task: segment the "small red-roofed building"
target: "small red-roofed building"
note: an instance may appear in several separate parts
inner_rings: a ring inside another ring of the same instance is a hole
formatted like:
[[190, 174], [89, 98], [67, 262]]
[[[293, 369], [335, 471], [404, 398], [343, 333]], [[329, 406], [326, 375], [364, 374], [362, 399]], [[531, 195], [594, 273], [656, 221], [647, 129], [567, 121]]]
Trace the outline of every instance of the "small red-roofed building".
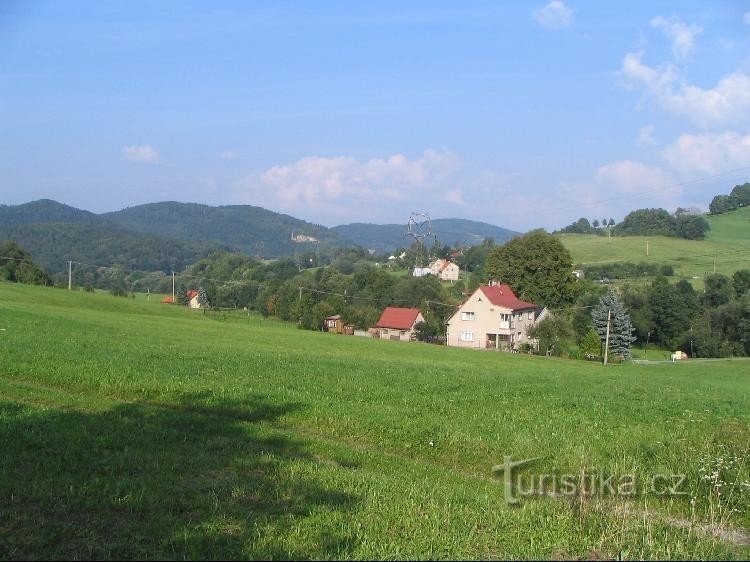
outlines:
[[415, 331], [415, 327], [419, 322], [423, 322], [424, 318], [420, 310], [416, 308], [387, 307], [383, 312], [376, 326], [378, 338], [405, 341], [411, 341], [416, 339]]
[[536, 346], [536, 341], [528, 337], [528, 330], [546, 313], [546, 309], [539, 307], [533, 303], [520, 300], [507, 284], [481, 285], [447, 321], [447, 345], [480, 349], [487, 348], [511, 351], [517, 351], [522, 344], [527, 343], [532, 346]]

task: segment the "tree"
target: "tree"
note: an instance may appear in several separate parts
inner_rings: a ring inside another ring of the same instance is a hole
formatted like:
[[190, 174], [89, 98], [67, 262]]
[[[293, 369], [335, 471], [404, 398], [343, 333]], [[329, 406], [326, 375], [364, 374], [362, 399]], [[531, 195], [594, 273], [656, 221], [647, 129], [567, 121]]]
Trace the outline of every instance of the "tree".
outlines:
[[710, 213], [714, 215], [723, 213], [731, 211], [737, 208], [733, 201], [726, 195], [716, 195], [712, 200], [709, 206]]
[[736, 271], [733, 275], [733, 285], [735, 293], [738, 298], [743, 296], [750, 288], [750, 269]]
[[559, 315], [550, 315], [530, 328], [527, 333], [529, 337], [537, 340], [539, 345], [539, 352], [549, 355], [560, 355], [564, 353], [568, 342], [573, 336], [573, 330], [569, 322]]
[[684, 280], [675, 285], [670, 284], [664, 277], [660, 276], [653, 281], [648, 294], [653, 339], [671, 348], [679, 345], [679, 337], [688, 330], [696, 315], [699, 307], [697, 297], [691, 285]]
[[611, 227], [615, 226], [615, 222], [613, 218], [610, 218], [608, 222], [608, 226]]
[[176, 304], [184, 305], [185, 306], [189, 304], [187, 296], [187, 290], [184, 284], [180, 283], [177, 287], [175, 295]]
[[579, 290], [572, 272], [572, 259], [569, 252], [557, 238], [541, 230], [537, 230], [511, 240], [504, 245], [493, 249], [487, 259], [486, 270], [489, 279], [509, 284], [520, 298], [551, 308], [574, 303]]
[[742, 207], [750, 204], [750, 183], [746, 183], [744, 184], [735, 186], [732, 190], [729, 196], [729, 200], [734, 207]]
[[704, 281], [704, 292], [702, 300], [705, 308], [713, 308], [725, 304], [731, 300], [733, 296], [733, 289], [732, 284], [727, 276], [720, 274], [711, 274], [706, 277]]
[[602, 352], [602, 343], [596, 330], [592, 327], [581, 340], [579, 344], [579, 352], [582, 357], [589, 359], [600, 357]]
[[607, 294], [602, 297], [597, 305], [592, 311], [592, 323], [599, 336], [600, 341], [605, 341], [609, 316], [609, 353], [627, 360], [630, 356], [630, 347], [635, 338], [630, 318], [614, 290], [610, 288]]
[[197, 301], [201, 308], [207, 308], [209, 304], [209, 302], [207, 296], [206, 291], [202, 286], [198, 290]]
[[654, 208], [649, 209], [640, 209], [630, 212], [616, 228], [616, 232], [623, 235], [655, 235], [674, 236], [676, 233], [676, 219], [664, 209]]
[[594, 219], [592, 225], [594, 228], [598, 228], [599, 227], [599, 223], [598, 219]]
[[17, 245], [15, 242], [9, 241], [10, 242], [0, 243], [0, 278], [13, 282], [38, 285], [52, 285], [52, 280], [42, 268], [35, 265], [30, 254]]
[[683, 238], [691, 240], [700, 240], [704, 239], [706, 234], [710, 228], [708, 221], [703, 217], [699, 215], [681, 214], [676, 216], [676, 229], [677, 235]]

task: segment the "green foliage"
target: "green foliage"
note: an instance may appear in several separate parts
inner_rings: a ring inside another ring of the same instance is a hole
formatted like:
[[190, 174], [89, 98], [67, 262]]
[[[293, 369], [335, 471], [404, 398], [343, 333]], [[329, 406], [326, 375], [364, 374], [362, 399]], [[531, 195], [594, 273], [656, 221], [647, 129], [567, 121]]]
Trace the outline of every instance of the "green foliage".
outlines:
[[0, 242], [0, 278], [8, 281], [36, 285], [52, 285], [52, 281], [45, 271], [40, 267], [34, 264], [31, 254], [22, 249], [19, 245], [12, 241]]
[[742, 270], [739, 270], [734, 273], [732, 278], [733, 282], [733, 286], [735, 293], [737, 297], [741, 297], [747, 293], [750, 289], [750, 269], [746, 269]]
[[714, 215], [725, 213], [736, 209], [736, 207], [732, 202], [728, 195], [716, 195], [712, 200], [709, 206], [710, 213]]
[[670, 348], [679, 346], [681, 335], [689, 329], [693, 319], [699, 310], [698, 298], [690, 284], [684, 280], [675, 285], [670, 284], [664, 277], [658, 277], [653, 281], [648, 294], [648, 304], [651, 322], [652, 341], [658, 342]]
[[528, 330], [529, 337], [538, 340], [538, 350], [541, 354], [560, 356], [565, 356], [574, 335], [572, 327], [568, 321], [563, 317], [559, 315], [549, 315], [540, 322], [537, 323]]
[[590, 234], [597, 232], [597, 228], [599, 224], [598, 220], [594, 220], [593, 227], [587, 218], [581, 218], [573, 223], [563, 228], [557, 232], [563, 233], [567, 233]]
[[630, 346], [636, 338], [632, 335], [634, 330], [630, 318], [614, 290], [610, 288], [607, 293], [600, 300], [598, 304], [591, 312], [592, 323], [602, 341], [606, 341], [607, 326], [609, 316], [609, 353], [614, 356], [618, 356], [628, 360], [630, 356]]
[[560, 307], [574, 302], [579, 289], [572, 274], [572, 259], [569, 253], [558, 239], [544, 231], [533, 231], [525, 235], [513, 239], [502, 246], [492, 249], [487, 260], [486, 271], [489, 278], [510, 285], [520, 298], [550, 308]]
[[209, 305], [209, 301], [207, 297], [206, 289], [203, 287], [199, 287], [198, 291], [197, 300], [199, 305], [203, 308], [207, 308]]
[[746, 183], [741, 185], [736, 185], [732, 190], [729, 196], [731, 203], [736, 208], [745, 206], [750, 205], [750, 183]]
[[602, 352], [603, 342], [596, 330], [592, 326], [579, 343], [579, 351], [581, 358], [592, 359], [600, 357]]
[[704, 280], [704, 292], [702, 298], [704, 307], [711, 308], [719, 306], [728, 303], [733, 297], [733, 287], [730, 278], [719, 273], [706, 276]]
[[689, 240], [703, 240], [710, 229], [709, 223], [702, 215], [680, 214], [675, 217], [675, 235]]
[[675, 234], [676, 224], [676, 219], [664, 209], [656, 208], [649, 209], [640, 209], [630, 212], [615, 228], [615, 233], [621, 235], [657, 235], [672, 236]]
[[175, 297], [176, 303], [180, 305], [186, 306], [190, 303], [187, 297], [187, 289], [184, 283], [178, 283], [175, 292]]

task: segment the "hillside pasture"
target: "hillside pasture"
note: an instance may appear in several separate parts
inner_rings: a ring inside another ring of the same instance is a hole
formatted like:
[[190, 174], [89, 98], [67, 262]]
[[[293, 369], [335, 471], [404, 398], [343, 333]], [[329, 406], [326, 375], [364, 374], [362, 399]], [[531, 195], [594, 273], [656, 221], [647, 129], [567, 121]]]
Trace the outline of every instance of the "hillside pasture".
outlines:
[[648, 263], [673, 266], [676, 276], [684, 278], [702, 277], [714, 271], [714, 260], [716, 265], [716, 272], [729, 275], [740, 269], [750, 269], [750, 207], [716, 216], [706, 216], [711, 228], [706, 239], [701, 241], [695, 241], [663, 236], [635, 236], [613, 237], [579, 234], [560, 234], [559, 238], [571, 253], [575, 264], [591, 265], [617, 262]]
[[[46, 558], [392, 558], [747, 558], [750, 521], [750, 362], [733, 360], [699, 363], [613, 366], [308, 332], [283, 323], [230, 314], [229, 321], [180, 307], [90, 293], [0, 283], [0, 558]], [[535, 460], [520, 472], [525, 475], [581, 476], [574, 492], [527, 494], [515, 505], [507, 504], [503, 476], [494, 469], [506, 458]], [[586, 491], [585, 478], [600, 474], [617, 480], [631, 475], [638, 486], [633, 495]], [[673, 475], [685, 475], [672, 494], [645, 485]]]

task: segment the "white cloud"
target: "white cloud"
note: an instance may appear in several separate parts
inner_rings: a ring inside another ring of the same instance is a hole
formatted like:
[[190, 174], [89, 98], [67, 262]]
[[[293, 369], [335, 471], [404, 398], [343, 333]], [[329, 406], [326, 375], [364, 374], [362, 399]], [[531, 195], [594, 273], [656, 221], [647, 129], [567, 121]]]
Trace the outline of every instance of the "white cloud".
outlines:
[[672, 49], [674, 56], [678, 59], [684, 59], [689, 55], [694, 46], [694, 40], [697, 35], [701, 34], [703, 30], [700, 26], [692, 25], [688, 25], [676, 18], [667, 19], [659, 16], [653, 18], [650, 23], [653, 28], [661, 30], [672, 42]]
[[666, 162], [681, 174], [712, 174], [740, 167], [750, 166], [750, 134], [743, 134], [731, 131], [717, 133], [695, 134], [683, 134], [672, 144], [663, 151], [663, 156]]
[[157, 150], [151, 145], [133, 145], [122, 148], [122, 158], [129, 161], [154, 164], [159, 163], [159, 155]]
[[598, 185], [607, 187], [607, 189], [623, 195], [645, 193], [673, 194], [675, 189], [675, 183], [662, 169], [637, 162], [626, 160], [608, 164], [598, 168], [595, 174], [595, 180]]
[[328, 219], [350, 222], [356, 218], [363, 220], [374, 220], [374, 211], [392, 217], [393, 209], [409, 212], [409, 205], [420, 205], [431, 199], [436, 203], [451, 198], [455, 204], [459, 195], [452, 184], [461, 161], [455, 153], [427, 150], [414, 159], [401, 154], [361, 161], [349, 156], [329, 157], [306, 157], [290, 164], [274, 166], [257, 175], [251, 175], [236, 183], [238, 201], [261, 200], [272, 208], [282, 208], [285, 212], [304, 213], [312, 209], [319, 220]]
[[460, 206], [467, 206], [467, 203], [464, 199], [462, 190], [458, 188], [452, 189], [446, 192], [443, 198], [445, 202]]
[[220, 153], [219, 157], [224, 160], [232, 160], [237, 158], [237, 153], [232, 150], [225, 150]]
[[653, 134], [655, 129], [653, 125], [648, 125], [641, 128], [638, 136], [636, 140], [637, 144], [642, 146], [655, 145], [655, 140]]
[[547, 5], [534, 11], [532, 16], [538, 24], [544, 27], [556, 29], [570, 26], [572, 22], [573, 10], [567, 6], [562, 0], [551, 0]]
[[681, 78], [679, 70], [673, 65], [666, 65], [659, 68], [651, 67], [641, 62], [643, 52], [625, 54], [620, 73], [631, 85], [641, 87], [663, 107], [674, 114], [686, 117], [701, 127], [709, 127], [717, 125], [750, 121], [750, 76], [739, 71], [722, 77], [714, 88], [706, 89], [685, 83]]

